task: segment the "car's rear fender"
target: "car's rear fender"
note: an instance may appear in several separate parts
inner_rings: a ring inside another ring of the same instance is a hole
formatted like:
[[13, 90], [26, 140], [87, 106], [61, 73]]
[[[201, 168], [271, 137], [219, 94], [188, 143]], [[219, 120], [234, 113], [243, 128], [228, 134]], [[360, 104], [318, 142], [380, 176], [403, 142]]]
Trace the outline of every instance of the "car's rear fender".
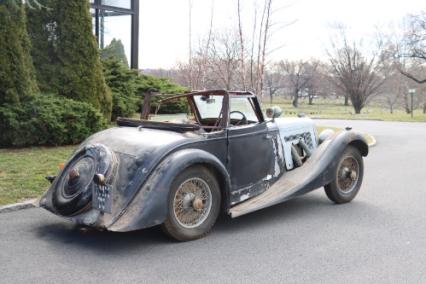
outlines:
[[116, 222], [109, 226], [107, 229], [113, 231], [130, 231], [150, 227], [161, 224], [165, 221], [168, 211], [168, 198], [171, 185], [176, 176], [186, 168], [196, 165], [202, 165], [210, 169], [217, 178], [221, 188], [222, 195], [222, 199], [225, 209], [228, 209], [229, 203], [229, 194], [230, 179], [226, 168], [217, 157], [205, 151], [197, 149], [185, 149], [173, 153], [162, 161], [156, 168], [128, 206], [123, 212]]

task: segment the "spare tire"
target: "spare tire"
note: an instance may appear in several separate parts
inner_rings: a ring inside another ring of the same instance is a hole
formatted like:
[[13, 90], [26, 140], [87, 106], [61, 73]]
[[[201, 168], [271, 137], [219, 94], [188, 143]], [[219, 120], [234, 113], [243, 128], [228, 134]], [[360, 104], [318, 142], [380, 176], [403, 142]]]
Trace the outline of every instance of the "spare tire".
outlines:
[[82, 212], [89, 208], [92, 200], [92, 193], [95, 185], [94, 180], [94, 175], [99, 174], [104, 175], [107, 181], [111, 182], [114, 170], [116, 167], [116, 159], [114, 153], [105, 146], [100, 144], [88, 145], [76, 153], [68, 163], [61, 173], [55, 186], [52, 201], [54, 206], [58, 213], [65, 216], [71, 216]]

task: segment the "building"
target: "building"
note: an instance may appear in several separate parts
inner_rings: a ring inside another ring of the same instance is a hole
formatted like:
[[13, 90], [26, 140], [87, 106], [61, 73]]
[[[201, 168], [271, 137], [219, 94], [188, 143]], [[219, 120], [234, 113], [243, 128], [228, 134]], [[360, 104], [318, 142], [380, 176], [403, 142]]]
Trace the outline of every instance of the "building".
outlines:
[[139, 51], [139, 0], [90, 0], [91, 6], [91, 12], [93, 19], [93, 30], [98, 40], [99, 47], [103, 48], [109, 45], [113, 39], [119, 40], [123, 43], [126, 56], [131, 68], [138, 69]]

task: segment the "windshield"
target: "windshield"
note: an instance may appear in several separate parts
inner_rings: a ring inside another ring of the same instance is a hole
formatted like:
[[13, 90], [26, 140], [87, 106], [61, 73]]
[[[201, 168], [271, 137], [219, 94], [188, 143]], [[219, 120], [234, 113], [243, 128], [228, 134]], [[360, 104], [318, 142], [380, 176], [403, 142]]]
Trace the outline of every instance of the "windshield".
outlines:
[[[193, 124], [199, 124], [189, 102], [191, 101], [191, 97], [182, 97], [171, 100], [168, 100], [161, 102], [154, 103], [149, 116], [149, 120], [161, 122]], [[221, 113], [223, 102], [223, 96], [217, 95], [196, 95], [192, 96], [195, 107], [198, 111], [202, 124], [209, 120], [217, 121]]]
[[247, 119], [249, 123], [258, 123], [259, 121], [253, 106], [249, 98], [245, 97], [241, 97], [233, 96], [230, 100], [230, 107], [231, 121], [234, 117], [234, 113], [238, 118], [238, 114], [243, 114], [246, 119]]
[[213, 118], [217, 119], [220, 115], [222, 109], [223, 103], [223, 96], [207, 95], [195, 95], [194, 97], [193, 95], [194, 101], [201, 117], [201, 119], [212, 118]]

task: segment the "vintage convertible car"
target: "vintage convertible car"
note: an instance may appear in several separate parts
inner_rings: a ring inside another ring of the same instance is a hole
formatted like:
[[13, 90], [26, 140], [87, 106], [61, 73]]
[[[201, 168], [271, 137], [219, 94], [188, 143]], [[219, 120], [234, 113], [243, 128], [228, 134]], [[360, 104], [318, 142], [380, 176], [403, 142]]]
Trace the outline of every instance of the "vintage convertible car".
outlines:
[[[278, 118], [282, 112], [276, 107], [267, 110], [267, 117], [264, 117], [257, 96], [248, 92], [230, 92], [218, 90], [189, 93], [156, 101], [157, 106], [151, 115], [150, 99], [146, 99], [141, 120], [117, 119], [118, 126], [95, 134], [81, 144], [57, 176], [51, 178], [52, 186], [40, 199], [40, 205], [53, 213], [78, 223], [101, 229], [123, 232], [161, 225], [166, 233], [178, 240], [184, 241], [202, 237], [210, 231], [221, 212], [237, 217], [279, 203], [324, 186], [327, 196], [336, 203], [350, 202], [359, 191], [363, 177], [363, 156], [367, 156], [369, 149], [363, 136], [349, 129], [338, 133], [327, 130], [318, 135], [313, 122], [307, 118]], [[182, 112], [182, 106], [187, 112], [182, 114], [159, 114], [163, 106], [177, 106], [178, 112]]]

